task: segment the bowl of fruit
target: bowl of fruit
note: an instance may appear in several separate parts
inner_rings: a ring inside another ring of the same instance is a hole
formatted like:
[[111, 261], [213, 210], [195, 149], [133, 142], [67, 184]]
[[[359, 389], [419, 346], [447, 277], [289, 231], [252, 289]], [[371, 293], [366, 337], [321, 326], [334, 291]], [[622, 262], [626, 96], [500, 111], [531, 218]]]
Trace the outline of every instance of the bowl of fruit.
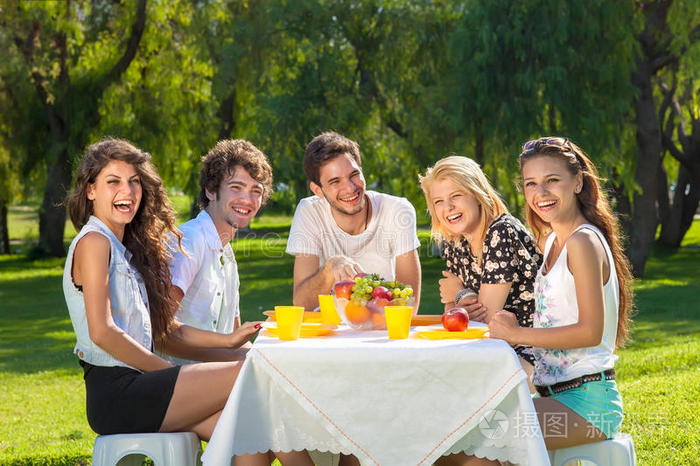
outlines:
[[352, 280], [345, 280], [335, 283], [333, 287], [333, 292], [336, 308], [343, 322], [355, 329], [367, 330], [376, 329], [386, 329], [386, 322], [384, 314], [384, 307], [388, 305], [406, 305], [413, 306], [414, 300], [412, 286], [395, 281], [386, 281], [377, 274], [359, 274]]

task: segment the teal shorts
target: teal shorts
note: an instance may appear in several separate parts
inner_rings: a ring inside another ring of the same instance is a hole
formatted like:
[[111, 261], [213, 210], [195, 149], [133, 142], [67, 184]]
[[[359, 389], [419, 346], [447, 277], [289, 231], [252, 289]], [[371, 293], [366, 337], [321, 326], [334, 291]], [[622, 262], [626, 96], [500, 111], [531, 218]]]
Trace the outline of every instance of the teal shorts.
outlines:
[[597, 428], [609, 439], [614, 437], [619, 431], [623, 418], [623, 412], [622, 399], [617, 387], [615, 380], [603, 380], [585, 383], [580, 387], [553, 394], [550, 398], [563, 404], [578, 414], [591, 424]]

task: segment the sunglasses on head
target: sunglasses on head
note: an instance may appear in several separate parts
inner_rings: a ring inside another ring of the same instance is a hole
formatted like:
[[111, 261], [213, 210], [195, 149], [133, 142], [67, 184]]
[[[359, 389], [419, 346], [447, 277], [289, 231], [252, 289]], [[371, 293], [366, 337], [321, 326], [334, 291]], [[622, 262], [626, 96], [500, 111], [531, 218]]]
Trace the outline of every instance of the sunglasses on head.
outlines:
[[545, 146], [554, 146], [563, 148], [567, 151], [571, 151], [568, 138], [562, 137], [544, 137], [525, 142], [522, 146], [521, 152], [521, 156], [531, 155], [536, 152], [539, 152]]

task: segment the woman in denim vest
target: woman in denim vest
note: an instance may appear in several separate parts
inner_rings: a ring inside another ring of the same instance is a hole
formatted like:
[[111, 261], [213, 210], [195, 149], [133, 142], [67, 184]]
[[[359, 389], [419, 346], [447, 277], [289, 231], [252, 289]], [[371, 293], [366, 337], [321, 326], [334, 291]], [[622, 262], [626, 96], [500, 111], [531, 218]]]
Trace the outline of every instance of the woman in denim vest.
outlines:
[[[89, 147], [81, 162], [75, 188], [68, 198], [68, 211], [78, 234], [70, 246], [63, 276], [64, 293], [77, 339], [75, 351], [84, 370], [87, 400], [87, 416], [91, 427], [99, 434], [151, 432], [193, 431], [205, 440], [209, 440], [243, 362], [217, 362], [175, 366], [154, 354], [153, 349], [168, 339], [177, 339], [186, 344], [202, 347], [235, 347], [250, 339], [261, 326], [256, 322], [248, 322], [231, 334], [218, 334], [188, 327], [173, 319], [172, 309], [176, 307], [169, 295], [170, 282], [168, 232], [179, 243], [181, 236], [174, 226], [174, 212], [149, 155], [124, 140], [106, 139]], [[236, 464], [270, 464], [270, 459], [266, 453], [236, 458]], [[306, 452], [292, 453], [279, 458], [298, 464], [311, 464]]]

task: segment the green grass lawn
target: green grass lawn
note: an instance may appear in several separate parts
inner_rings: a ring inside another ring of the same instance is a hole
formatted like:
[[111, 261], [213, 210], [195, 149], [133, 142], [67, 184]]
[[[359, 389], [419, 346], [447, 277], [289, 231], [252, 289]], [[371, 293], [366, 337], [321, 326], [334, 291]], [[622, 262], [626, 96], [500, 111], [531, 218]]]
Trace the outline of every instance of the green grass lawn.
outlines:
[[[0, 464], [88, 464], [95, 436], [85, 418], [82, 372], [71, 352], [74, 337], [61, 289], [63, 260], [29, 261], [22, 255], [0, 256]], [[622, 391], [626, 415], [622, 430], [633, 435], [639, 464], [696, 464], [700, 453], [700, 423], [697, 418], [700, 396], [700, 277], [700, 222], [696, 220], [681, 249], [674, 251], [654, 250], [648, 264], [647, 277], [635, 284], [638, 311], [631, 344], [621, 352], [617, 367], [619, 387]], [[241, 306], [244, 320], [260, 319], [261, 311], [277, 304], [291, 302], [291, 291], [293, 258], [284, 254], [289, 217], [263, 216], [252, 225], [251, 234], [233, 242], [241, 275]], [[441, 308], [437, 287], [442, 265], [439, 258], [431, 256], [427, 231], [420, 231], [423, 280], [422, 313], [439, 313]], [[178, 208], [185, 209], [189, 202], [184, 200]]]

